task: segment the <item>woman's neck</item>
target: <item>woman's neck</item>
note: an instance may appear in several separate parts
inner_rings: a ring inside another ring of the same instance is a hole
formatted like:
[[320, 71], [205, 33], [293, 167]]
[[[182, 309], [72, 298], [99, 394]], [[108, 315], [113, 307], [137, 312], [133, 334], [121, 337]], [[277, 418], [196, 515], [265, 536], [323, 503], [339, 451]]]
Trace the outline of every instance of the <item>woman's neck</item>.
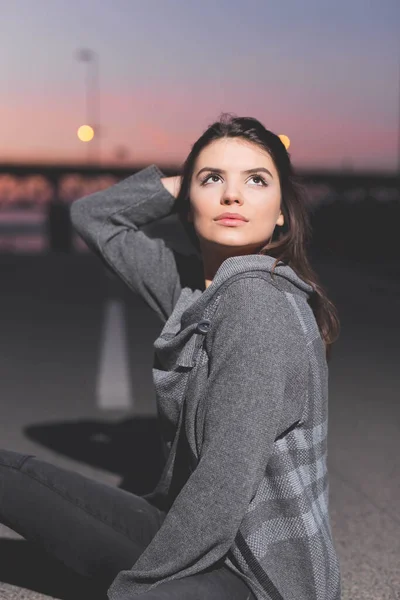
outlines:
[[248, 248], [234, 247], [224, 247], [217, 250], [208, 251], [202, 248], [202, 255], [203, 271], [205, 283], [205, 288], [209, 287], [222, 263], [228, 258], [235, 256], [239, 256], [248, 255], [254, 253], [256, 249], [249, 250]]

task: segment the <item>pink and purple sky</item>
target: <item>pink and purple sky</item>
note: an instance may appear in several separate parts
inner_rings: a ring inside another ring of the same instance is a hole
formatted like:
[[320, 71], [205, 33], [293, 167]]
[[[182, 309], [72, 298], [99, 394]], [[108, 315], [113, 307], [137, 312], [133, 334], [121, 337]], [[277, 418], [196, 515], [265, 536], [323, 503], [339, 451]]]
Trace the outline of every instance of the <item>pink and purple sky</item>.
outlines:
[[85, 95], [85, 64], [77, 60], [77, 49], [90, 47], [99, 57], [101, 133], [101, 162], [114, 162], [118, 146], [128, 150], [127, 162], [138, 163], [179, 164], [184, 160], [194, 142], [222, 111], [259, 118], [268, 129], [291, 138], [290, 154], [296, 166], [340, 168], [345, 165], [360, 169], [393, 170], [397, 167], [400, 93], [400, 2], [396, 0], [285, 0], [112, 0], [14, 0], [1, 6], [0, 101], [1, 138], [0, 161], [19, 161], [78, 162], [87, 160], [87, 145], [79, 141], [76, 134], [78, 127], [86, 122]]

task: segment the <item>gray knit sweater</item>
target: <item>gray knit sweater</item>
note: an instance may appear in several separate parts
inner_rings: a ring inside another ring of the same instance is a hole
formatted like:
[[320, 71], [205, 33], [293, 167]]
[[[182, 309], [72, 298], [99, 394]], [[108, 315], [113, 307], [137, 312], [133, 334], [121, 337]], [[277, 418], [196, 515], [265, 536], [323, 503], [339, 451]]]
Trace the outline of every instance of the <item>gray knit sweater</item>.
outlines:
[[155, 358], [153, 371], [159, 417], [166, 451], [166, 465], [157, 488], [145, 498], [168, 513], [160, 529], [131, 569], [119, 573], [108, 591], [110, 600], [129, 600], [164, 582], [197, 573], [221, 560], [248, 583], [258, 600], [340, 600], [340, 568], [332, 537], [328, 508], [329, 489], [327, 467], [328, 375], [324, 346], [312, 311], [307, 301], [313, 289], [281, 262], [271, 277], [272, 257], [260, 255], [230, 257], [223, 262], [209, 287], [181, 267], [192, 259], [194, 275], [199, 263], [197, 256], [183, 258], [160, 237], [149, 237], [142, 227], [169, 214], [175, 201], [159, 180], [164, 174], [153, 164], [107, 189], [73, 202], [71, 213], [74, 226], [91, 248], [163, 319], [164, 327], [154, 344]]

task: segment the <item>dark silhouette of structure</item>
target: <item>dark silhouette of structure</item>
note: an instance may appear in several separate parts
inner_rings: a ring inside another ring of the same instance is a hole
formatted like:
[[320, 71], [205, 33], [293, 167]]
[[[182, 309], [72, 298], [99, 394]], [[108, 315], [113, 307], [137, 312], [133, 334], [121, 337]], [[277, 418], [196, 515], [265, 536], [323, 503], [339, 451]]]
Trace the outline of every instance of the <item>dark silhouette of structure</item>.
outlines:
[[68, 205], [56, 198], [55, 198], [48, 204], [47, 217], [47, 229], [48, 245], [50, 250], [56, 252], [69, 252], [72, 250], [73, 236], [73, 232], [70, 217], [70, 210]]

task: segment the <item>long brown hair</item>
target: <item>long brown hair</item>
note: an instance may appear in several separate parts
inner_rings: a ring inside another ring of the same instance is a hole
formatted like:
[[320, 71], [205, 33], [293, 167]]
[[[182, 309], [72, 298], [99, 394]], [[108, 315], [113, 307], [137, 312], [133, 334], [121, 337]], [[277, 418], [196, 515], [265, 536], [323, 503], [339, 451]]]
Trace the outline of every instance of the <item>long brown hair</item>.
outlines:
[[182, 167], [181, 174], [182, 178], [181, 185], [174, 208], [193, 244], [200, 252], [200, 244], [193, 225], [187, 219], [190, 204], [189, 195], [190, 185], [196, 160], [202, 150], [212, 142], [222, 138], [241, 138], [256, 144], [269, 153], [276, 167], [279, 177], [282, 195], [281, 210], [284, 216], [284, 225], [275, 229], [269, 242], [258, 252], [276, 258], [272, 271], [280, 260], [290, 266], [301, 279], [312, 286], [313, 291], [308, 301], [312, 309], [323, 340], [325, 344], [327, 361], [330, 357], [332, 345], [339, 336], [340, 324], [336, 307], [328, 298], [325, 290], [318, 280], [318, 276], [312, 268], [307, 255], [307, 248], [311, 235], [311, 226], [307, 206], [307, 192], [293, 168], [288, 151], [278, 135], [268, 130], [256, 118], [235, 116], [231, 113], [221, 113], [220, 119], [211, 125], [207, 129], [193, 145]]

